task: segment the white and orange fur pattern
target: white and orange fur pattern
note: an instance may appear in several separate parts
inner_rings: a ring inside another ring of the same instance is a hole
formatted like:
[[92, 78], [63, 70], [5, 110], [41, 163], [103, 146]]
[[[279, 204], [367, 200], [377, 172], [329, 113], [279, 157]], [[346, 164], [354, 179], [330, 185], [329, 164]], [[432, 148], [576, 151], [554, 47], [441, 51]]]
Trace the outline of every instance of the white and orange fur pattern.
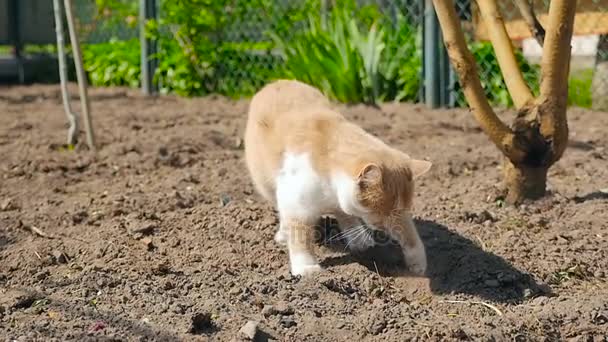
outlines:
[[[334, 215], [343, 230], [361, 228], [361, 221], [368, 227], [384, 231], [401, 245], [406, 263], [411, 271], [417, 274], [424, 274], [427, 266], [425, 249], [414, 224], [411, 212], [415, 178], [429, 171], [431, 162], [411, 158], [406, 154], [387, 145], [335, 111], [327, 98], [317, 89], [297, 81], [279, 80], [267, 85], [252, 98], [249, 109], [245, 138], [246, 163], [256, 190], [267, 200], [273, 203], [278, 211], [280, 223], [274, 241], [288, 246], [291, 274], [304, 276], [321, 270], [313, 251], [315, 239], [315, 225], [322, 215]], [[347, 244], [355, 249], [366, 248], [373, 241], [368, 234], [344, 234], [352, 239]]]

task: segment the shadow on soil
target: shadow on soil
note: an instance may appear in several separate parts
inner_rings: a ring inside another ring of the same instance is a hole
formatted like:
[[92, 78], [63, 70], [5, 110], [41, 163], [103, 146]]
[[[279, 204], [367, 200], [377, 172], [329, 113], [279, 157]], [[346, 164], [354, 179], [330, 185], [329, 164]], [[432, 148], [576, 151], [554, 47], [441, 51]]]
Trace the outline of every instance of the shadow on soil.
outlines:
[[0, 252], [7, 248], [13, 242], [9, 237], [2, 235], [0, 235]]
[[[416, 220], [416, 224], [426, 247], [428, 265], [427, 270], [427, 276], [430, 280], [430, 288], [436, 294], [459, 293], [472, 295], [491, 301], [507, 303], [522, 301], [526, 297], [542, 294], [547, 294], [550, 290], [537, 284], [531, 275], [518, 270], [501, 257], [489, 252], [485, 251], [470, 240], [451, 231], [446, 227], [433, 221], [421, 220]], [[382, 276], [411, 276], [406, 270], [400, 246], [380, 232], [376, 232], [376, 239], [383, 242], [381, 247], [374, 247], [360, 254], [348, 254], [326, 259], [321, 265], [328, 267], [356, 262], [366, 267], [374, 272], [378, 271]], [[345, 247], [341, 246], [342, 252]]]

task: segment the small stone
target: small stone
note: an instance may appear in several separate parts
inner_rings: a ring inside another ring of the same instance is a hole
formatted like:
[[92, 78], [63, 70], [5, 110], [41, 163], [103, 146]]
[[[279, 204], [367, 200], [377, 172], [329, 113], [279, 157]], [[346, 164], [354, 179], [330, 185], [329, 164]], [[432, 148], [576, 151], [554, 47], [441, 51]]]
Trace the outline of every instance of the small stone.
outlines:
[[18, 208], [10, 198], [9, 198], [5, 200], [0, 204], [0, 211], [9, 211], [18, 209]]
[[141, 238], [141, 242], [146, 246], [148, 250], [152, 250], [154, 247], [152, 240], [150, 237], [146, 237], [142, 239]]
[[106, 328], [106, 324], [102, 321], [96, 321], [89, 329], [89, 331], [94, 332], [100, 331]]
[[149, 235], [153, 233], [156, 228], [156, 225], [154, 224], [147, 224], [140, 227], [136, 228], [131, 231], [132, 234], [137, 235]]
[[78, 211], [72, 215], [72, 221], [74, 224], [78, 224], [84, 222], [88, 217], [89, 216], [87, 212], [85, 211]]
[[544, 306], [548, 299], [547, 297], [537, 297], [532, 300], [532, 304], [535, 306]]
[[242, 292], [241, 288], [237, 287], [233, 287], [233, 288], [229, 290], [229, 294], [232, 295], [237, 295], [241, 293]]
[[261, 312], [264, 317], [269, 317], [278, 314], [277, 310], [271, 305], [264, 305], [264, 306]]
[[39, 272], [34, 275], [34, 276], [36, 280], [41, 281], [45, 279], [51, 273], [47, 270], [45, 270], [40, 272]]
[[231, 198], [227, 195], [224, 194], [220, 195], [220, 205], [223, 207], [227, 205], [231, 200]]
[[293, 318], [284, 316], [284, 317], [281, 318], [279, 322], [282, 327], [286, 328], [290, 328], [297, 325], [297, 324]]
[[58, 250], [54, 250], [52, 253], [52, 257], [53, 257], [55, 263], [62, 264], [67, 263], [67, 259], [66, 255], [62, 252]]
[[499, 287], [500, 285], [499, 281], [495, 279], [489, 279], [484, 282], [486, 286], [491, 287]]
[[478, 215], [480, 223], [486, 222], [487, 221], [494, 222], [497, 220], [495, 215], [491, 212], [487, 210], [484, 210]]
[[178, 304], [173, 304], [171, 308], [171, 311], [177, 314], [181, 314], [180, 315], [185, 313], [185, 309], [182, 305]]
[[290, 306], [285, 302], [280, 302], [276, 304], [275, 309], [278, 314], [285, 315], [293, 315], [294, 313], [294, 311], [292, 307]]
[[258, 332], [258, 327], [259, 323], [255, 321], [249, 321], [239, 330], [239, 334], [244, 338], [250, 340], [254, 340]]
[[607, 323], [608, 323], [608, 310], [606, 311], [601, 311], [593, 312], [592, 315], [592, 323], [598, 325], [603, 325]]

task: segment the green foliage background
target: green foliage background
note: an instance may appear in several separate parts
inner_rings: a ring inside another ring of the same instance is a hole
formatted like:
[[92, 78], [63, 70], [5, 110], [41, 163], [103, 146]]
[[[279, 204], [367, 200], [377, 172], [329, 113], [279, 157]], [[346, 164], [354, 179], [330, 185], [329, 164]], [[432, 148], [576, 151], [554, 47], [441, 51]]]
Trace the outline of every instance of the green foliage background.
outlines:
[[[160, 0], [160, 20], [150, 22], [145, 33], [158, 42], [156, 81], [162, 93], [174, 93], [184, 96], [197, 96], [216, 93], [236, 98], [251, 95], [269, 81], [279, 78], [297, 79], [317, 87], [334, 100], [349, 103], [375, 103], [381, 101], [417, 101], [421, 84], [422, 56], [421, 27], [405, 12], [388, 15], [375, 3], [362, 6], [355, 0], [339, 1], [325, 12], [321, 10], [321, 0], [309, 0], [282, 2], [271, 0], [236, 1], [232, 0]], [[91, 83], [96, 86], [139, 86], [140, 64], [138, 39], [121, 40], [111, 39], [101, 43], [84, 45], [84, 61]], [[490, 43], [474, 43], [469, 46], [477, 60], [484, 89], [492, 104], [500, 106], [513, 106]], [[120, 25], [135, 29], [137, 25], [137, 0], [96, 0], [96, 18], [102, 28], [111, 28]], [[569, 98], [571, 104], [590, 106], [588, 79], [570, 80], [576, 89]], [[517, 57], [525, 78], [537, 93], [540, 76], [539, 66], [529, 64], [519, 52]], [[457, 104], [464, 105], [466, 101], [457, 87]], [[255, 30], [247, 30], [253, 25], [257, 25]]]

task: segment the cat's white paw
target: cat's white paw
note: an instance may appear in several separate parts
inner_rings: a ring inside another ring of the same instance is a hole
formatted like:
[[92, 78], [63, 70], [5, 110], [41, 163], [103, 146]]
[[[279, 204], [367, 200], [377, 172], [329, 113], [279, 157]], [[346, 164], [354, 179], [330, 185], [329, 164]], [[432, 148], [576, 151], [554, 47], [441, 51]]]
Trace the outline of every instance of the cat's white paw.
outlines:
[[421, 244], [412, 248], [406, 248], [404, 251], [404, 255], [406, 263], [410, 271], [417, 275], [424, 275], [426, 271], [427, 267], [427, 262], [426, 253], [423, 245]]
[[355, 234], [354, 236], [346, 235], [346, 240], [347, 246], [351, 251], [356, 252], [361, 252], [365, 250], [374, 246], [375, 242], [372, 232], [369, 229], [359, 234]]
[[274, 238], [275, 242], [279, 244], [280, 245], [286, 245], [288, 242], [289, 235], [287, 231], [283, 229], [279, 228], [275, 234]]
[[316, 261], [314, 257], [309, 254], [305, 253], [293, 253], [290, 258], [291, 274], [295, 276], [304, 276], [312, 274], [321, 271], [322, 269]]

